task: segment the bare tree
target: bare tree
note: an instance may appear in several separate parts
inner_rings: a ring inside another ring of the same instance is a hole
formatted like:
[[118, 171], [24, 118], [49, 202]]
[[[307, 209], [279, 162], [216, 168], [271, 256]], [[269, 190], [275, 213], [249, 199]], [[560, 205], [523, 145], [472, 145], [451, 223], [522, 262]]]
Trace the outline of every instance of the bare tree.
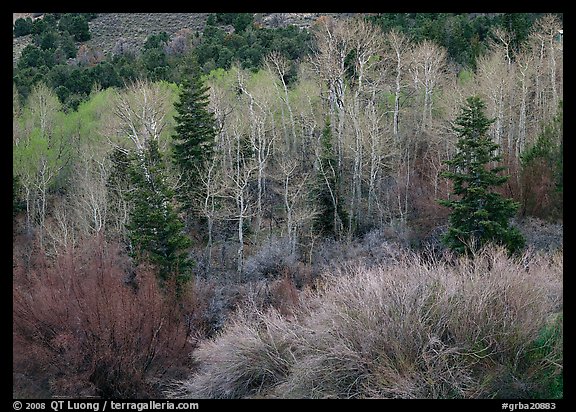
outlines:
[[328, 17], [322, 17], [313, 28], [313, 34], [316, 40], [317, 49], [310, 61], [319, 80], [327, 89], [328, 110], [331, 119], [337, 119], [336, 125], [338, 173], [342, 170], [343, 148], [343, 139], [345, 116], [344, 106], [347, 86], [345, 81], [346, 71], [346, 59], [351, 50], [351, 44], [346, 22], [338, 21]]
[[40, 83], [33, 90], [29, 98], [23, 115], [27, 118], [25, 127], [22, 131], [23, 137], [13, 151], [13, 169], [15, 174], [19, 176], [23, 189], [26, 206], [26, 227], [30, 231], [36, 226], [39, 230], [39, 242], [43, 242], [50, 191], [56, 178], [69, 161], [70, 147], [63, 133], [56, 133], [55, 125], [60, 106], [57, 97], [48, 87]]
[[488, 100], [487, 107], [490, 118], [494, 118], [494, 123], [491, 128], [492, 136], [495, 143], [499, 145], [500, 149], [503, 147], [503, 140], [506, 122], [505, 119], [506, 102], [509, 97], [509, 86], [508, 67], [504, 56], [499, 50], [495, 50], [490, 53], [481, 57], [478, 61], [477, 66], [478, 80], [481, 88], [485, 93]]
[[399, 129], [400, 103], [401, 93], [404, 86], [402, 81], [407, 64], [407, 56], [410, 50], [410, 43], [407, 37], [402, 33], [394, 29], [386, 35], [386, 41], [388, 45], [389, 53], [389, 57], [394, 63], [395, 82], [394, 97], [393, 128], [393, 133], [397, 140], [399, 139]]
[[[275, 124], [269, 126], [269, 122], [273, 121], [273, 115], [270, 109], [270, 103], [266, 106], [265, 97], [271, 95], [264, 90], [261, 96], [256, 95], [258, 91], [250, 90], [246, 84], [245, 73], [238, 69], [238, 87], [248, 98], [248, 118], [250, 131], [248, 137], [254, 153], [257, 166], [257, 191], [256, 226], [256, 230], [260, 232], [262, 221], [262, 200], [265, 188], [264, 187], [265, 171], [272, 149], [275, 135], [269, 132], [275, 132]], [[264, 87], [261, 83], [259, 87]]]
[[421, 122], [418, 130], [428, 130], [430, 126], [432, 118], [433, 94], [442, 76], [446, 63], [446, 58], [447, 54], [445, 49], [428, 40], [424, 40], [415, 47], [410, 54], [410, 69], [416, 90], [423, 88], [423, 98]]
[[536, 106], [539, 120], [544, 122], [550, 120], [556, 112], [562, 89], [560, 86], [562, 77], [558, 75], [558, 69], [562, 67], [562, 44], [560, 33], [562, 26], [558, 18], [554, 15], [548, 14], [537, 20], [534, 24], [532, 33], [529, 39], [529, 41], [536, 54], [535, 65]]
[[112, 116], [102, 133], [109, 137], [112, 146], [122, 149], [131, 148], [140, 153], [145, 149], [147, 139], [158, 140], [160, 149], [165, 151], [168, 143], [168, 139], [161, 139], [162, 133], [166, 125], [166, 117], [171, 104], [167, 90], [163, 89], [160, 84], [150, 82], [146, 80], [138, 80], [126, 88], [126, 90], [116, 93], [112, 103]]
[[520, 103], [518, 119], [518, 138], [515, 150], [515, 155], [517, 159], [519, 158], [526, 145], [527, 131], [528, 127], [527, 122], [529, 91], [532, 85], [533, 67], [534, 58], [533, 54], [525, 50], [517, 56], [516, 61], [517, 70], [516, 73], [516, 78], [519, 83], [520, 91]]
[[317, 211], [306, 201], [307, 197], [306, 188], [309, 181], [310, 173], [301, 174], [297, 171], [301, 166], [297, 160], [282, 156], [278, 159], [278, 163], [282, 185], [282, 195], [285, 213], [286, 232], [291, 249], [289, 254], [295, 254], [298, 241], [298, 232], [299, 228], [312, 221]]
[[57, 97], [51, 89], [41, 82], [34, 86], [28, 99], [27, 106], [31, 112], [34, 126], [35, 127], [39, 128], [41, 135], [47, 139], [50, 139], [54, 128], [57, 113], [61, 110], [61, 105]]
[[224, 196], [226, 191], [224, 177], [223, 165], [218, 156], [213, 156], [212, 160], [209, 164], [204, 173], [200, 174], [201, 186], [198, 192], [199, 204], [198, 209], [199, 213], [206, 218], [207, 224], [208, 238], [206, 248], [206, 266], [205, 270], [207, 276], [211, 271], [211, 267], [212, 257], [214, 225], [217, 220], [224, 217], [223, 212], [217, 207], [217, 203], [220, 197]]
[[352, 103], [346, 106], [349, 116], [354, 138], [349, 147], [353, 157], [352, 176], [350, 198], [350, 212], [348, 222], [348, 234], [353, 234], [353, 221], [359, 222], [360, 218], [360, 207], [362, 200], [362, 190], [364, 153], [367, 131], [363, 120], [367, 106], [371, 105], [370, 99], [375, 98], [374, 89], [378, 87], [378, 81], [382, 74], [380, 61], [384, 51], [382, 32], [370, 23], [361, 18], [347, 20], [346, 34], [350, 37], [350, 42], [353, 55], [354, 74], [352, 78]]
[[239, 281], [242, 275], [244, 262], [244, 227], [246, 219], [254, 215], [253, 209], [254, 205], [249, 192], [249, 186], [252, 181], [254, 172], [258, 170], [258, 165], [251, 156], [247, 156], [245, 152], [246, 141], [243, 137], [243, 119], [237, 117], [229, 122], [230, 129], [229, 134], [225, 134], [229, 141], [224, 142], [225, 148], [232, 156], [233, 163], [227, 168], [223, 170], [225, 184], [219, 197], [223, 199], [227, 199], [232, 201], [232, 205], [229, 205], [224, 213], [228, 215], [228, 219], [237, 222], [237, 237], [238, 241], [237, 258], [237, 271]]
[[[277, 86], [278, 96], [285, 105], [289, 115], [290, 134], [287, 133], [285, 124], [283, 121], [283, 126], [285, 130], [285, 137], [286, 147], [295, 153], [296, 147], [296, 129], [293, 110], [290, 101], [286, 79], [291, 64], [290, 61], [277, 51], [273, 51], [265, 58], [264, 63], [268, 70], [273, 74], [275, 78], [279, 79], [282, 87], [281, 92]], [[284, 113], [283, 106], [281, 106], [282, 119], [284, 117]], [[279, 83], [274, 82], [276, 87]]]
[[73, 183], [72, 192], [70, 199], [70, 204], [76, 215], [77, 224], [82, 233], [90, 235], [98, 234], [103, 232], [106, 226], [108, 210], [107, 185], [110, 167], [109, 162], [104, 159], [100, 159], [89, 151], [85, 151], [82, 156], [75, 169], [75, 179]]

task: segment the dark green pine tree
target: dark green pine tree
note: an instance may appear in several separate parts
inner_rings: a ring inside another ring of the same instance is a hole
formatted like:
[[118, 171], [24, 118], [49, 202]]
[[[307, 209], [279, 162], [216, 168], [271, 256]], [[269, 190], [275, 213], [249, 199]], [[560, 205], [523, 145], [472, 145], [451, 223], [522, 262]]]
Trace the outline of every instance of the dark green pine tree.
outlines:
[[452, 180], [454, 199], [440, 200], [441, 204], [451, 209], [449, 229], [444, 238], [445, 245], [460, 253], [469, 253], [488, 243], [504, 245], [512, 254], [523, 247], [524, 239], [519, 231], [509, 225], [509, 219], [515, 215], [519, 205], [511, 199], [506, 198], [490, 190], [507, 182], [508, 176], [500, 175], [504, 167], [490, 167], [490, 162], [497, 162], [502, 159], [496, 152], [499, 146], [492, 141], [487, 134], [488, 129], [493, 120], [488, 119], [484, 113], [485, 105], [479, 97], [473, 96], [468, 99], [453, 127], [459, 138], [456, 155], [445, 163], [450, 167], [442, 175]]
[[316, 203], [319, 208], [319, 212], [315, 218], [313, 224], [316, 231], [324, 235], [330, 235], [339, 238], [343, 230], [343, 224], [347, 219], [347, 214], [343, 208], [338, 188], [340, 187], [339, 176], [336, 171], [337, 165], [336, 156], [332, 142], [333, 139], [331, 129], [330, 119], [327, 117], [320, 141], [321, 149], [316, 180], [316, 187], [315, 191]]
[[185, 236], [183, 232], [184, 225], [177, 215], [171, 203], [174, 194], [166, 183], [162, 158], [156, 141], [150, 139], [145, 150], [135, 155], [128, 170], [133, 188], [128, 196], [133, 205], [127, 227], [129, 240], [132, 247], [132, 256], [138, 261], [147, 260], [157, 267], [161, 285], [174, 281], [178, 288], [189, 280], [192, 262], [187, 256], [186, 248], [190, 247], [190, 239]]
[[192, 58], [184, 77], [179, 101], [175, 105], [177, 112], [176, 119], [176, 134], [173, 141], [173, 160], [181, 173], [184, 180], [183, 189], [178, 192], [177, 197], [181, 203], [184, 210], [191, 211], [195, 192], [200, 185], [200, 177], [204, 171], [207, 163], [212, 157], [215, 138], [217, 132], [214, 114], [208, 110], [209, 99], [207, 94], [208, 88], [203, 83], [200, 76], [200, 71], [195, 58]]

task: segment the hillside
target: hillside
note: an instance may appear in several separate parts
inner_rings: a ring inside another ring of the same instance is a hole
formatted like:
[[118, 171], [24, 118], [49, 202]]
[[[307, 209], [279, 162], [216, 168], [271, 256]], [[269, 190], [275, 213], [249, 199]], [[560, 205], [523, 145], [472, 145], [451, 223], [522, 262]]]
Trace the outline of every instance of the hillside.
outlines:
[[213, 13], [44, 14], [33, 21], [16, 20], [14, 51], [30, 40], [13, 69], [13, 248], [12, 397], [37, 399], [290, 398], [423, 398], [560, 399], [563, 395], [563, 21], [558, 14], [387, 13], [375, 15]]
[[[92, 38], [86, 43], [107, 55], [119, 38], [124, 38], [129, 43], [140, 49], [148, 35], [165, 32], [171, 35], [184, 28], [202, 32], [204, 28], [209, 13], [101, 13], [89, 23]], [[257, 25], [270, 28], [294, 25], [300, 28], [308, 28], [319, 16], [328, 15], [336, 18], [349, 17], [355, 13], [254, 13], [254, 20]], [[17, 60], [23, 48], [31, 42], [31, 35], [13, 39], [13, 61]], [[31, 17], [37, 13], [13, 13], [13, 21], [21, 17]]]
[[92, 38], [87, 43], [97, 49], [101, 50], [104, 54], [108, 54], [118, 39], [123, 38], [136, 47], [141, 47], [147, 37], [151, 34], [157, 34], [163, 32], [170, 34], [170, 35], [184, 28], [201, 31], [203, 30], [208, 13], [102, 13], [95, 19], [90, 22], [90, 30]]

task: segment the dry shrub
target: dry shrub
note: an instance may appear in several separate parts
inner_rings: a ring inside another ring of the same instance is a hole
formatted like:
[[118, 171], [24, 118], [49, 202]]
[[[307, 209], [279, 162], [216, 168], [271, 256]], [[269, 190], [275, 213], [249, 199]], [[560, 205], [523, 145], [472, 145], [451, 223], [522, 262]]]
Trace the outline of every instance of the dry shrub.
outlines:
[[[15, 271], [13, 291], [13, 326], [14, 375], [27, 377], [29, 382], [43, 387], [45, 394], [76, 397], [92, 395], [117, 398], [158, 397], [162, 378], [182, 376], [177, 373], [191, 366], [188, 354], [192, 350], [195, 339], [192, 335], [194, 324], [186, 325], [184, 308], [191, 312], [200, 307], [197, 301], [181, 299], [177, 301], [173, 294], [159, 289], [155, 274], [151, 268], [142, 266], [133, 271], [125, 254], [118, 245], [108, 245], [100, 238], [88, 239], [78, 249], [70, 249], [52, 260], [37, 251], [35, 262], [25, 270]], [[34, 391], [23, 389], [21, 393], [33, 395]]]
[[249, 311], [241, 310], [236, 313], [236, 317], [228, 324], [226, 330], [215, 339], [204, 342], [195, 353], [195, 357], [202, 363], [203, 368], [193, 379], [176, 382], [167, 393], [167, 397], [220, 398], [240, 398], [258, 395], [263, 389], [272, 387], [285, 378], [294, 359], [292, 352], [292, 337], [287, 335], [291, 332], [287, 323], [274, 308], [265, 314], [255, 308]]
[[[301, 295], [299, 311], [294, 316], [282, 317], [277, 311], [242, 313], [215, 339], [201, 344], [195, 355], [199, 363], [199, 373], [179, 385], [173, 394], [195, 397], [362, 398], [449, 398], [530, 397], [543, 385], [541, 373], [546, 362], [536, 354], [535, 345], [552, 312], [561, 310], [562, 257], [557, 255], [551, 258], [534, 252], [517, 260], [511, 260], [503, 249], [485, 249], [472, 260], [463, 259], [450, 264], [438, 260], [425, 262], [414, 255], [406, 255], [395, 264], [368, 268], [360, 266], [329, 276], [324, 291]], [[546, 354], [555, 353], [553, 374], [561, 371], [562, 357], [561, 352], [546, 349]]]
[[262, 279], [278, 277], [285, 269], [295, 265], [298, 260], [297, 254], [288, 253], [290, 250], [290, 243], [288, 238], [277, 238], [273, 237], [254, 253], [246, 258], [244, 269], [244, 277], [248, 280], [252, 281]]

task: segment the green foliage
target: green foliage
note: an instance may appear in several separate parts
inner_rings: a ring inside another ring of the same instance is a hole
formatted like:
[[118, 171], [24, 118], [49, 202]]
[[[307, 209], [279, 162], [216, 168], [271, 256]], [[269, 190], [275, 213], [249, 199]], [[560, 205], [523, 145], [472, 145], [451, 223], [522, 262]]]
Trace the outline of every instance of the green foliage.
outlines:
[[559, 399], [563, 398], [563, 374], [558, 372], [556, 365], [563, 363], [563, 356], [562, 351], [563, 341], [563, 314], [553, 315], [553, 320], [542, 328], [537, 339], [531, 344], [527, 351], [525, 362], [531, 365], [538, 364], [543, 365], [537, 376], [537, 380], [539, 384], [537, 389], [533, 391], [531, 398], [540, 399]]
[[[38, 25], [35, 29], [35, 44], [27, 46], [23, 51], [13, 75], [13, 80], [22, 98], [26, 97], [36, 82], [43, 79], [49, 83], [67, 108], [74, 109], [87, 97], [95, 83], [103, 87], [121, 86], [138, 78], [146, 78], [153, 81], [164, 80], [175, 82], [181, 82], [192, 52], [172, 56], [167, 56], [164, 46], [172, 39], [166, 32], [151, 35], [146, 39], [141, 56], [114, 56], [108, 62], [97, 68], [80, 66], [73, 68], [66, 64], [66, 59], [76, 57], [77, 50], [74, 41], [84, 41], [90, 38], [87, 21], [94, 16], [78, 13], [67, 13], [36, 20]], [[232, 24], [236, 26], [235, 32], [228, 34], [218, 27], [208, 25], [195, 48], [195, 54], [204, 75], [217, 68], [229, 69], [237, 60], [243, 68], [249, 68], [255, 71], [261, 67], [263, 57], [272, 51], [279, 51], [291, 60], [295, 60], [305, 55], [309, 49], [310, 36], [307, 31], [291, 26], [284, 28], [273, 29], [255, 28], [252, 24], [252, 13], [225, 13], [211, 19], [220, 24]], [[286, 77], [288, 83], [296, 81], [296, 65], [294, 65]]]
[[504, 13], [495, 19], [498, 25], [508, 31], [512, 35], [511, 48], [514, 52], [518, 52], [523, 43], [527, 38], [529, 36], [532, 25], [539, 15], [534, 13]]
[[444, 172], [443, 176], [453, 181], [453, 194], [457, 199], [440, 200], [440, 204], [451, 208], [450, 226], [443, 240], [448, 247], [460, 253], [468, 253], [477, 249], [490, 242], [503, 245], [512, 253], [521, 249], [525, 242], [518, 230], [510, 226], [508, 220], [515, 215], [518, 204], [512, 200], [503, 197], [490, 189], [504, 184], [509, 177], [500, 175], [504, 167], [489, 167], [489, 164], [501, 160], [500, 156], [495, 153], [498, 147], [487, 135], [488, 128], [493, 121], [485, 117], [484, 110], [485, 106], [480, 97], [467, 98], [466, 105], [455, 122], [454, 129], [459, 138], [457, 145], [457, 152], [451, 160], [445, 161], [450, 170]]
[[148, 37], [145, 42], [143, 48], [145, 50], [155, 49], [159, 48], [163, 48], [168, 42], [170, 37], [166, 32], [162, 32], [158, 34], [153, 34]]
[[[35, 35], [33, 43], [24, 48], [13, 73], [13, 80], [20, 95], [24, 99], [28, 96], [33, 86], [41, 80], [49, 84], [57, 93], [62, 102], [69, 108], [76, 108], [82, 99], [86, 98], [94, 83], [103, 79], [93, 79], [91, 74], [86, 71], [91, 68], [77, 68], [73, 70], [67, 63], [67, 59], [76, 57], [77, 50], [75, 41], [85, 41], [90, 39], [88, 20], [94, 18], [94, 14], [68, 13], [63, 15], [55, 14], [46, 14], [32, 23], [31, 33]], [[114, 85], [120, 84], [114, 75], [110, 83]]]
[[210, 21], [212, 23], [216, 23], [232, 25], [236, 32], [242, 32], [253, 23], [254, 18], [252, 13], [216, 13]]
[[18, 18], [14, 23], [14, 27], [13, 31], [14, 37], [19, 37], [27, 35], [32, 33], [32, 19], [29, 17], [25, 18]]
[[56, 49], [58, 40], [59, 40], [59, 34], [55, 31], [45, 31], [35, 36], [34, 42], [39, 48], [43, 50]]
[[70, 34], [66, 33], [61, 33], [59, 39], [59, 43], [58, 47], [62, 49], [65, 54], [66, 58], [72, 58], [76, 57], [77, 49], [73, 38]]
[[175, 117], [175, 135], [173, 141], [173, 160], [184, 178], [184, 185], [179, 194], [179, 198], [185, 209], [190, 209], [193, 195], [201, 183], [200, 178], [208, 161], [212, 158], [212, 153], [216, 132], [216, 127], [214, 114], [208, 110], [209, 99], [207, 94], [208, 88], [202, 81], [197, 64], [193, 59], [190, 63], [190, 69], [183, 82], [179, 100], [175, 105], [177, 113]]
[[272, 51], [278, 51], [286, 56], [291, 60], [295, 60], [305, 55], [309, 51], [310, 34], [305, 30], [300, 30], [293, 26], [273, 29], [248, 27], [241, 31], [227, 34], [220, 28], [213, 26], [207, 26], [201, 42], [197, 47], [198, 62], [205, 74], [216, 68], [229, 69], [231, 64], [236, 61], [240, 62], [241, 67], [255, 70], [260, 67], [263, 57]]
[[142, 62], [146, 70], [149, 79], [155, 81], [165, 79], [168, 71], [166, 55], [163, 49], [157, 48], [146, 49], [142, 54]]
[[92, 83], [98, 84], [101, 87], [105, 89], [111, 87], [122, 87], [123, 84], [122, 80], [110, 62], [105, 61], [97, 63], [97, 65], [89, 68], [88, 74], [92, 79]]
[[21, 70], [27, 68], [32, 68], [30, 67], [39, 68], [46, 65], [49, 68], [53, 66], [55, 62], [53, 51], [47, 50], [43, 50], [38, 47], [34, 45], [30, 44], [23, 49], [19, 61], [18, 59], [17, 68]]
[[521, 154], [522, 177], [525, 189], [523, 196], [523, 209], [526, 214], [544, 218], [555, 219], [562, 218], [563, 208], [563, 103], [560, 102], [556, 116], [546, 125], [538, 136], [536, 142]]
[[192, 242], [183, 234], [184, 225], [177, 215], [171, 202], [174, 194], [167, 183], [162, 157], [158, 149], [157, 140], [148, 140], [146, 149], [141, 153], [134, 154], [128, 171], [132, 185], [132, 191], [127, 195], [132, 204], [129, 224], [127, 225], [128, 235], [132, 249], [132, 256], [138, 261], [147, 260], [158, 268], [159, 280], [162, 285], [172, 281], [179, 287], [189, 281], [192, 262], [187, 256], [186, 250]]
[[58, 26], [58, 29], [63, 32], [67, 32], [73, 36], [76, 41], [88, 41], [91, 37], [89, 30], [88, 20], [82, 14], [76, 13], [68, 13], [61, 16]]

